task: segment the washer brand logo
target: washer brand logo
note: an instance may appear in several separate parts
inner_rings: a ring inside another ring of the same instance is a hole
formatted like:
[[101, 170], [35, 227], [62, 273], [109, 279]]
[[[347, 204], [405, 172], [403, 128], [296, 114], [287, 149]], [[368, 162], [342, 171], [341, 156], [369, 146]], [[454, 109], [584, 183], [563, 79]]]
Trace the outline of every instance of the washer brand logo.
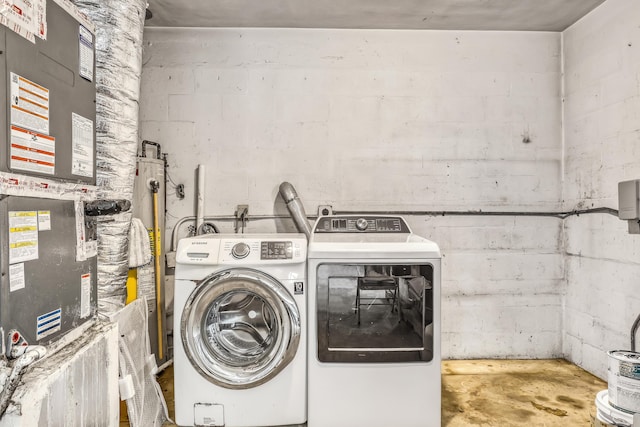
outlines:
[[191, 242], [192, 245], [203, 245], [207, 244], [207, 242], [199, 241], [194, 241], [196, 242]]
[[304, 293], [304, 286], [303, 282], [294, 282], [294, 294], [299, 295]]

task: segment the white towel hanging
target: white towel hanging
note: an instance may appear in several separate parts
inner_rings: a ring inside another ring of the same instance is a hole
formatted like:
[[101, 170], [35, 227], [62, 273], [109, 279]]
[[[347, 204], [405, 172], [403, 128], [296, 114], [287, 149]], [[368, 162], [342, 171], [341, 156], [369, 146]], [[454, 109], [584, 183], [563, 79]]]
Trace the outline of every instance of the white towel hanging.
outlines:
[[150, 239], [148, 232], [142, 221], [138, 218], [132, 218], [129, 234], [129, 268], [136, 268], [148, 264], [152, 259]]

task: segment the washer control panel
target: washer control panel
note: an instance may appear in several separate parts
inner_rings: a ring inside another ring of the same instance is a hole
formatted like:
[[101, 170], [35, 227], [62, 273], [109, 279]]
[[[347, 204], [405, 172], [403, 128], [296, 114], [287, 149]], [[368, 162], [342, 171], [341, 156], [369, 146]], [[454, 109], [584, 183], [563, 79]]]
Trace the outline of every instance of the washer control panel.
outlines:
[[404, 218], [397, 216], [381, 216], [359, 215], [337, 215], [332, 216], [321, 217], [317, 220], [314, 231], [316, 233], [409, 233], [411, 232]]
[[279, 260], [292, 259], [293, 257], [293, 242], [289, 241], [262, 241], [261, 244], [261, 251], [260, 258], [264, 260], [281, 259]]
[[[260, 260], [285, 260], [293, 258], [293, 241], [262, 241], [260, 244]], [[231, 256], [236, 259], [245, 259], [251, 252], [251, 246], [244, 242], [240, 242], [233, 245], [231, 249]]]
[[306, 240], [276, 238], [270, 239], [257, 239], [249, 238], [227, 239], [221, 239], [220, 262], [233, 264], [237, 262], [248, 263], [268, 263], [297, 262], [306, 258]]
[[202, 237], [196, 237], [186, 238], [179, 241], [176, 253], [176, 263], [187, 264], [221, 265], [223, 264], [236, 265], [240, 264], [245, 265], [280, 264], [299, 263], [306, 261], [307, 238], [302, 234], [283, 233], [270, 235], [266, 234], [256, 235], [225, 235], [213, 234]]

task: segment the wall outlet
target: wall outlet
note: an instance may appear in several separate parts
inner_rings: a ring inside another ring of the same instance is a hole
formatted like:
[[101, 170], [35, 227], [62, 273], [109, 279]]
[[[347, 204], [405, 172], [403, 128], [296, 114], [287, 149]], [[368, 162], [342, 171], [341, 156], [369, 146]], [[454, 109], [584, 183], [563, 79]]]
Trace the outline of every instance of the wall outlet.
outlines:
[[619, 198], [618, 213], [619, 219], [628, 221], [628, 232], [631, 234], [640, 234], [640, 180], [631, 180], [618, 183], [618, 200]]
[[632, 220], [640, 218], [640, 180], [631, 180], [618, 183], [618, 197], [619, 201], [618, 214], [620, 220]]

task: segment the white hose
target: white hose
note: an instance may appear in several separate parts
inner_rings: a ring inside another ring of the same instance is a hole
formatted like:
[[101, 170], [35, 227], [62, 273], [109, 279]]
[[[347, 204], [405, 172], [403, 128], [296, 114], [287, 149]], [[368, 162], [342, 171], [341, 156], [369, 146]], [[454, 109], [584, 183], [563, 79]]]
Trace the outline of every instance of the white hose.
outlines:
[[43, 346], [28, 346], [20, 347], [20, 351], [25, 350], [15, 361], [11, 372], [5, 386], [0, 394], [0, 419], [3, 416], [9, 404], [11, 398], [20, 381], [20, 380], [25, 369], [31, 364], [45, 356], [46, 352], [46, 348]]

